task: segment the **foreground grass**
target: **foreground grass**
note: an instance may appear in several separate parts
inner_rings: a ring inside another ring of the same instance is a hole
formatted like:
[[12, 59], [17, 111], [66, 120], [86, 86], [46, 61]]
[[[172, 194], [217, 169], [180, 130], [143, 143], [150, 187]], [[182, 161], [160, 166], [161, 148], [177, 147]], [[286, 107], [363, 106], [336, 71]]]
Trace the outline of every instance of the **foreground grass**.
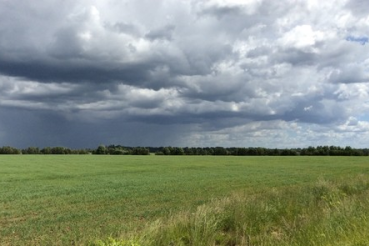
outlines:
[[100, 240], [90, 244], [95, 246], [182, 245], [204, 246], [215, 245], [310, 245], [369, 245], [369, 177], [360, 176], [354, 180], [329, 181], [320, 180], [313, 185], [282, 188], [267, 190], [261, 194], [247, 195], [243, 193], [236, 193], [226, 198], [214, 200], [208, 204], [199, 206], [195, 212], [187, 211], [150, 223], [142, 232], [125, 236], [126, 240], [114, 239]]
[[[179, 157], [171, 156], [0, 156], [0, 245], [81, 245], [111, 236], [115, 238], [125, 237], [129, 234], [147, 230], [147, 225], [158, 219], [167, 217], [172, 214], [174, 219], [182, 211], [196, 213], [199, 206], [207, 211], [209, 203], [224, 203], [222, 199], [236, 193], [235, 197], [245, 194], [250, 199], [271, 190], [281, 193], [287, 187], [304, 187], [310, 185], [320, 178], [327, 180], [350, 180], [360, 174], [369, 175], [369, 160], [364, 157], [241, 157], [183, 156]], [[157, 222], [160, 229], [164, 222]], [[230, 230], [231, 234], [224, 234], [231, 237], [234, 230]], [[255, 241], [255, 245], [262, 245]]]

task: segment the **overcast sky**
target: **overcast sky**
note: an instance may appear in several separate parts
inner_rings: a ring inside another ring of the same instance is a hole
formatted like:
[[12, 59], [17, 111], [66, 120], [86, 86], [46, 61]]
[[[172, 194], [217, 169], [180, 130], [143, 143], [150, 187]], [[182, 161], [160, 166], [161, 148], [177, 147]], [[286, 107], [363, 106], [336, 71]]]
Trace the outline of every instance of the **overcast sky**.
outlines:
[[56, 0], [38, 1], [0, 0], [0, 146], [9, 145], [20, 148], [31, 146], [62, 146], [74, 148], [96, 147], [100, 144], [119, 144], [127, 146], [187, 146], [302, 147], [322, 145], [369, 147], [369, 10], [366, 0], [281, 0], [129, 0]]

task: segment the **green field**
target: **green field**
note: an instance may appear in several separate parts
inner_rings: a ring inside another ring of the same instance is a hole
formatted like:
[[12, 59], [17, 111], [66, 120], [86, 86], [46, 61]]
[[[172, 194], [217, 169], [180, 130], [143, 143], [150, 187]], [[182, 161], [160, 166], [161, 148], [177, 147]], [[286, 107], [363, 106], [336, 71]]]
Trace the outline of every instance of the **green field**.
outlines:
[[[281, 192], [282, 197], [284, 190], [290, 190], [295, 187], [299, 189], [324, 181], [338, 180], [351, 182], [360, 177], [365, 179], [369, 172], [369, 157], [250, 157], [180, 156], [98, 156], [94, 155], [74, 156], [56, 156], [38, 155], [8, 156], [2, 155], [0, 161], [0, 245], [83, 245], [100, 239], [104, 240], [109, 237], [120, 238], [128, 235], [139, 234], [147, 229], [148, 225], [160, 218], [175, 218], [184, 211], [195, 212], [204, 205], [216, 204], [220, 199], [241, 194], [251, 197], [266, 193], [266, 197], [274, 195], [265, 192], [270, 190]], [[202, 245], [192, 243], [186, 245]]]

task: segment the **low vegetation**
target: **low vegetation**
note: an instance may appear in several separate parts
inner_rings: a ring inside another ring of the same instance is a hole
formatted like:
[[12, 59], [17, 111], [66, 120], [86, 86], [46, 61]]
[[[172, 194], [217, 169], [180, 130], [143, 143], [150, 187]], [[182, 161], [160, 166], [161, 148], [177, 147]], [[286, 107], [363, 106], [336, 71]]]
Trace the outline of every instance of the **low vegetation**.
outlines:
[[277, 242], [281, 245], [330, 245], [341, 245], [360, 245], [368, 239], [368, 190], [369, 160], [365, 157], [296, 157], [182, 156], [171, 156], [57, 155], [2, 155], [0, 159], [0, 245], [115, 245], [270, 245]]
[[369, 179], [365, 176], [350, 180], [330, 181], [321, 179], [312, 185], [288, 187], [267, 190], [256, 194], [246, 194], [242, 192], [238, 192], [226, 198], [213, 200], [207, 204], [199, 206], [195, 211], [182, 212], [151, 223], [143, 230], [136, 234], [126, 236], [126, 240], [110, 238], [96, 241], [90, 244], [95, 246], [126, 245], [231, 245], [282, 245], [287, 246], [294, 245], [298, 246], [305, 245], [366, 245], [369, 241]]

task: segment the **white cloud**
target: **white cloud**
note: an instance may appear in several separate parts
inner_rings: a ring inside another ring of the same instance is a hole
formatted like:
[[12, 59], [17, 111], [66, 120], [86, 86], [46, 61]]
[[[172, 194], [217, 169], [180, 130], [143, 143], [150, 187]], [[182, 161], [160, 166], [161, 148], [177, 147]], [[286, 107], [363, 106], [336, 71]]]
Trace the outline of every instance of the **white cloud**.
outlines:
[[318, 42], [324, 40], [325, 37], [323, 32], [319, 31], [314, 31], [310, 25], [298, 25], [300, 26], [296, 26], [292, 29], [284, 34], [282, 38], [280, 40], [282, 46], [286, 46], [298, 48], [304, 48], [315, 45]]

